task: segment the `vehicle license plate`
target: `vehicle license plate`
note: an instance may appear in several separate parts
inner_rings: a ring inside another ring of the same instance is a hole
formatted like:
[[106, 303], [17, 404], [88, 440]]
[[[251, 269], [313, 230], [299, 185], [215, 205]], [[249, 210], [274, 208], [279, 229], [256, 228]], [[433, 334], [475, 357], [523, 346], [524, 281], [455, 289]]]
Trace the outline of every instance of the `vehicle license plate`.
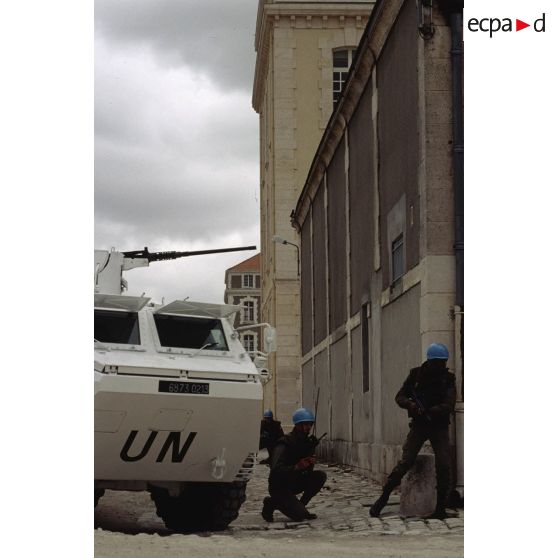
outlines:
[[198, 394], [209, 395], [209, 383], [189, 382], [166, 381], [160, 380], [158, 390], [159, 392], [185, 394]]

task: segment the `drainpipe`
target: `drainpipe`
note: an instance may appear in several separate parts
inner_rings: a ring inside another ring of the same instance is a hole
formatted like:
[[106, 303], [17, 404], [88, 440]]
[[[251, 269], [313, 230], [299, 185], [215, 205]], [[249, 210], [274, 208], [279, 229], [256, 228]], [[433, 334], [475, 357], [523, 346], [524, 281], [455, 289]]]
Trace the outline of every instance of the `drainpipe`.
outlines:
[[454, 312], [455, 340], [454, 348], [457, 389], [457, 399], [455, 415], [456, 467], [456, 490], [460, 498], [464, 497], [463, 450], [464, 383], [464, 246], [464, 153], [463, 70], [463, 0], [439, 0], [441, 9], [448, 19], [451, 30], [452, 101], [453, 143], [453, 173], [455, 240], [454, 248], [456, 271], [456, 292]]

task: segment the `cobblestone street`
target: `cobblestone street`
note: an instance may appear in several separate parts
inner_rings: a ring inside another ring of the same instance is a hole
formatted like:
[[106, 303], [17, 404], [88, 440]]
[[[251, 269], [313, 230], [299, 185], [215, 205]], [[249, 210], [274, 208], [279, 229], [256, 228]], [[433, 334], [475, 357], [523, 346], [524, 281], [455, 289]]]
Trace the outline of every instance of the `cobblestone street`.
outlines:
[[[172, 540], [214, 539], [216, 543], [223, 540], [258, 541], [266, 550], [258, 553], [256, 547], [251, 545], [239, 553], [235, 551], [231, 556], [275, 556], [272, 549], [274, 540], [281, 546], [284, 542], [309, 540], [340, 544], [334, 555], [343, 556], [342, 548], [347, 551], [356, 540], [375, 546], [385, 544], [388, 538], [395, 539], [388, 544], [390, 549], [395, 548], [405, 556], [422, 556], [427, 547], [432, 550], [424, 556], [463, 556], [464, 510], [455, 510], [455, 516], [442, 521], [417, 518], [401, 519], [398, 514], [399, 496], [395, 493], [379, 518], [370, 518], [369, 505], [380, 494], [380, 486], [356, 474], [348, 468], [332, 465], [321, 464], [316, 467], [325, 471], [328, 477], [325, 487], [312, 501], [307, 508], [319, 517], [312, 521], [297, 523], [289, 521], [287, 517], [276, 511], [273, 524], [265, 522], [260, 514], [263, 499], [267, 492], [268, 466], [257, 465], [254, 476], [248, 485], [247, 498], [241, 509], [239, 517], [225, 532], [185, 536], [170, 533], [156, 513], [148, 493], [106, 492], [95, 511], [95, 524], [96, 556], [116, 556], [113, 544], [109, 553], [108, 541], [114, 533], [152, 537], [148, 545], [151, 549], [156, 540], [166, 541], [165, 546]], [[434, 550], [438, 547], [442, 549], [440, 555]], [[386, 556], [400, 556], [389, 552]], [[102, 554], [106, 547], [108, 554]], [[351, 551], [346, 555], [356, 555]]]
[[401, 519], [398, 514], [399, 504], [399, 494], [392, 495], [380, 518], [370, 518], [368, 508], [381, 492], [380, 486], [352, 472], [350, 468], [324, 465], [316, 467], [326, 472], [328, 477], [325, 487], [311, 502], [308, 509], [318, 515], [318, 519], [304, 523], [290, 522], [287, 517], [276, 511], [274, 524], [267, 524], [260, 515], [263, 497], [267, 494], [267, 481], [268, 467], [257, 465], [254, 477], [248, 485], [248, 496], [239, 517], [232, 525], [232, 530], [254, 530], [309, 529], [321, 531], [328, 530], [339, 532], [346, 531], [351, 533], [401, 535], [415, 535], [433, 533], [463, 533], [464, 525], [463, 510], [456, 511], [457, 517], [444, 520], [426, 520], [419, 518]]

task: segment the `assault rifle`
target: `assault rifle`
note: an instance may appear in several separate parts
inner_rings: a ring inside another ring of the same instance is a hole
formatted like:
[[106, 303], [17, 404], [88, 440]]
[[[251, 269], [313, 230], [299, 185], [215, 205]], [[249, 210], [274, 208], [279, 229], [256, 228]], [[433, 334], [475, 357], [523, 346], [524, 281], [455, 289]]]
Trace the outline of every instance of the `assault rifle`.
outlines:
[[315, 404], [315, 414], [314, 418], [315, 418], [313, 427], [312, 432], [308, 438], [313, 447], [314, 450], [322, 439], [326, 436], [327, 432], [318, 438], [316, 436], [316, 429], [318, 409], [319, 398], [320, 392], [320, 388], [318, 388]]
[[327, 434], [328, 433], [324, 433], [318, 438], [313, 434], [309, 435], [308, 438], [309, 441], [313, 448], [314, 450], [320, 442]]
[[[318, 389], [315, 404], [315, 408], [314, 423], [312, 433], [308, 436], [307, 441], [310, 447], [310, 455], [314, 455], [316, 447], [318, 446], [320, 442], [327, 434], [327, 433], [322, 434], [319, 438], [315, 435], [316, 431], [317, 416], [320, 391], [319, 387]], [[310, 471], [313, 470], [313, 465], [306, 470]]]
[[432, 420], [426, 408], [414, 389], [411, 389], [411, 400], [416, 404], [420, 411], [423, 416], [430, 422]]
[[[314, 457], [315, 449], [320, 442], [326, 435], [328, 433], [324, 433], [323, 435], [318, 438], [313, 434], [310, 434], [306, 439], [306, 452], [308, 455], [308, 457]], [[312, 464], [302, 471], [305, 473], [313, 471], [314, 465]]]

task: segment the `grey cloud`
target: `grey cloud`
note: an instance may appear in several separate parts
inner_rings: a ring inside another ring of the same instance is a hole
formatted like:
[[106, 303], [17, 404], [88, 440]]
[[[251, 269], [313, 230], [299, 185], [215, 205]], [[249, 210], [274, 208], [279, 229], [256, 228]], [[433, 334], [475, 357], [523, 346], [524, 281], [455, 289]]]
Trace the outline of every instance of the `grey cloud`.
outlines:
[[254, 37], [258, 0], [152, 0], [95, 0], [95, 18], [96, 34], [116, 43], [146, 45], [154, 51], [162, 64], [173, 66], [186, 65], [205, 73], [222, 88], [234, 88], [250, 90], [252, 86], [255, 56]]
[[163, 229], [167, 235], [197, 239], [206, 239], [215, 234], [215, 228], [226, 231], [242, 228], [246, 223], [256, 222], [258, 218], [258, 207], [254, 194], [257, 183], [254, 169], [245, 164], [227, 165], [222, 169], [218, 166], [218, 156], [201, 164], [197, 163], [189, 164], [187, 160], [166, 158], [162, 155], [146, 153], [144, 157], [129, 156], [114, 149], [105, 150], [101, 144], [97, 149], [97, 182], [102, 185], [95, 189], [95, 212], [105, 220], [129, 223], [134, 229], [148, 233]]

